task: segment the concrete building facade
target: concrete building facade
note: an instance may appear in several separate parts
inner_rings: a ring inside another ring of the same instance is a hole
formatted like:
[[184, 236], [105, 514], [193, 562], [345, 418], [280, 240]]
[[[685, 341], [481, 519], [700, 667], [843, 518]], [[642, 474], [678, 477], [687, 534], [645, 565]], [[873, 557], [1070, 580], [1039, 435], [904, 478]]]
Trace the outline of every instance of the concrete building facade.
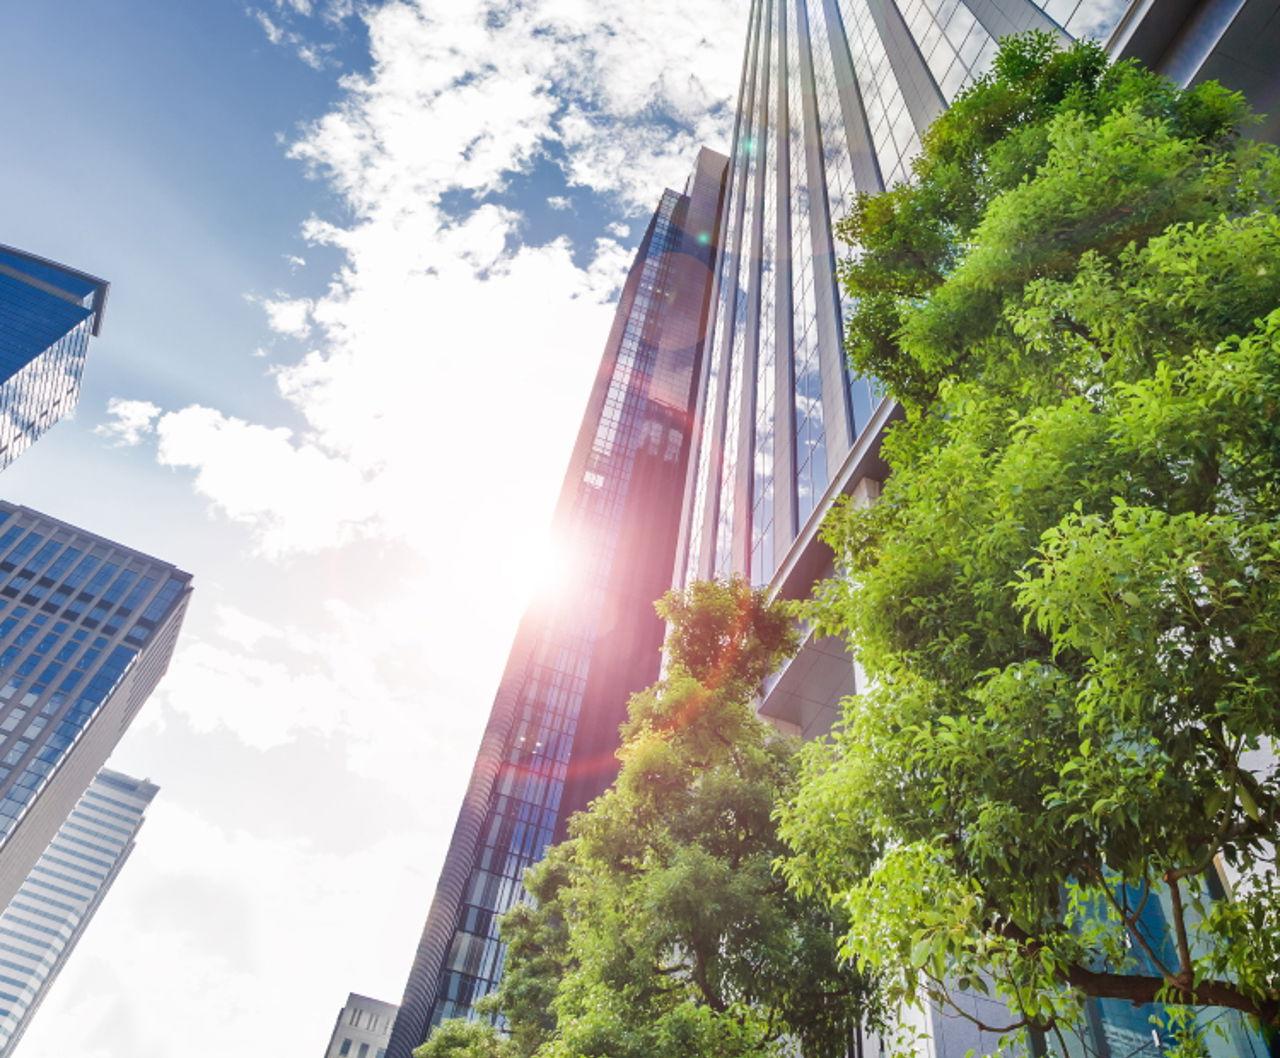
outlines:
[[338, 1015], [324, 1058], [385, 1058], [394, 1022], [398, 1009], [395, 1005], [351, 992]]
[[91, 782], [0, 917], [0, 1058], [9, 1058], [133, 850], [147, 808], [159, 789], [149, 782], [104, 769]]

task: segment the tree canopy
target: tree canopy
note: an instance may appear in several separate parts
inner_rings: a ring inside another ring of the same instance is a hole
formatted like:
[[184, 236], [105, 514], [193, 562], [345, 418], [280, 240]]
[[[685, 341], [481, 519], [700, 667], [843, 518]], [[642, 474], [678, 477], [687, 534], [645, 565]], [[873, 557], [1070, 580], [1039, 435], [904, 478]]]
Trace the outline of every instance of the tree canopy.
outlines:
[[426, 1058], [778, 1058], [799, 1053], [809, 1058], [843, 1058], [854, 1031], [876, 1014], [874, 987], [837, 953], [844, 920], [821, 900], [792, 894], [773, 865], [783, 851], [772, 816], [777, 803], [794, 781], [796, 743], [756, 718], [751, 703], [760, 683], [796, 645], [792, 621], [741, 580], [699, 584], [664, 598], [658, 611], [670, 623], [666, 673], [659, 683], [632, 698], [622, 736], [620, 775], [613, 787], [570, 822], [570, 837], [526, 875], [532, 901], [510, 912], [500, 927], [507, 946], [506, 970], [492, 1008], [504, 1016], [509, 1042], [489, 1031], [484, 1050], [449, 1050], [440, 1031], [420, 1054]]
[[[873, 685], [848, 703], [834, 738], [805, 748], [801, 781], [782, 812], [788, 876], [801, 894], [823, 896], [849, 914], [844, 949], [906, 1000], [925, 991], [943, 1004], [954, 987], [995, 991], [1013, 1012], [1002, 1030], [1041, 1029], [1059, 1051], [1087, 996], [1170, 1004], [1173, 1034], [1188, 1055], [1204, 1045], [1193, 1014], [1207, 1007], [1233, 1008], [1274, 1029], [1280, 1022], [1280, 885], [1274, 872], [1280, 786], [1270, 745], [1280, 728], [1280, 173], [1276, 152], [1242, 136], [1250, 117], [1242, 98], [1210, 82], [1185, 91], [1128, 62], [1111, 67], [1092, 43], [1062, 49], [1038, 35], [1006, 40], [990, 74], [962, 96], [928, 133], [911, 182], [857, 202], [841, 234], [859, 249], [841, 273], [853, 309], [846, 344], [855, 369], [881, 378], [908, 413], [882, 445], [891, 473], [875, 507], [842, 507], [826, 526], [840, 573], [820, 586], [810, 615], [825, 632], [847, 635]], [[1237, 879], [1232, 901], [1216, 900], [1218, 864]]]

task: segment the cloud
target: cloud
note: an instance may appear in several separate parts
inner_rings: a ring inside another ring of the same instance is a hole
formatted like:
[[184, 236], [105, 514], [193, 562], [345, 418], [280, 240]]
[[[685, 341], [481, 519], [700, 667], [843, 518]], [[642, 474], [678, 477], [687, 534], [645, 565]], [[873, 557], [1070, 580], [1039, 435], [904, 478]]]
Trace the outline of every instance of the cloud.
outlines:
[[158, 441], [157, 460], [163, 466], [195, 470], [194, 490], [210, 499], [225, 516], [254, 530], [263, 553], [270, 556], [337, 546], [360, 536], [362, 526], [376, 519], [373, 495], [358, 468], [309, 441], [296, 439], [289, 428], [259, 426], [196, 404], [161, 417], [154, 428]]
[[572, 208], [572, 200], [566, 196], [557, 195], [548, 197], [546, 201], [548, 206], [553, 210], [562, 211], [566, 211]]
[[[401, 583], [353, 603], [340, 636], [304, 650], [219, 633], [196, 640], [175, 659], [170, 701], [199, 730], [227, 729], [256, 748], [275, 746], [308, 731], [328, 736], [349, 726], [346, 699], [360, 698], [359, 679], [339, 678], [323, 657], [349, 658], [357, 641], [378, 657], [377, 638], [394, 634], [381, 614], [396, 613], [420, 652], [425, 642], [440, 670], [420, 675], [422, 688], [447, 686], [482, 716], [516, 618], [542, 574], [551, 511], [632, 253], [619, 243], [625, 224], [584, 247], [562, 239], [528, 245], [520, 200], [484, 201], [540, 161], [563, 157], [565, 179], [612, 198], [619, 210], [652, 210], [665, 184], [682, 184], [702, 140], [722, 146], [744, 17], [737, 0], [636, 5], [620, 0], [533, 0], [509, 4], [461, 0], [447, 4], [392, 2], [363, 10], [372, 55], [367, 74], [344, 76], [336, 105], [304, 128], [287, 150], [342, 201], [339, 218], [312, 216], [302, 230], [308, 243], [337, 250], [343, 262], [319, 294], [257, 296], [273, 332], [309, 343], [305, 356], [271, 366], [268, 380], [288, 410], [288, 425], [256, 422], [201, 404], [167, 410], [150, 421], [158, 464], [184, 472], [215, 516], [245, 528], [257, 556], [297, 564], [342, 547], [342, 568], [375, 580], [394, 568]], [[272, 21], [303, 16], [277, 7]], [[308, 26], [325, 17], [318, 4]]]
[[107, 414], [112, 418], [94, 428], [94, 433], [118, 446], [136, 446], [153, 430], [154, 422], [163, 410], [157, 405], [147, 401], [112, 397], [107, 401]]
[[[276, 18], [261, 9], [250, 8], [246, 11], [261, 27], [267, 39], [272, 45], [290, 48], [300, 60], [313, 69], [318, 71], [334, 64], [330, 54], [334, 49], [332, 43], [309, 40], [303, 35], [289, 27], [286, 21], [293, 16], [311, 16], [313, 8], [309, 0], [276, 0]], [[340, 14], [335, 18], [328, 18], [332, 22], [341, 20], [346, 14]]]
[[618, 222], [611, 222], [607, 227], [607, 231], [616, 238], [623, 239], [629, 237], [631, 230], [630, 226], [624, 223]]
[[[299, 339], [307, 338], [311, 331], [310, 317], [313, 306], [311, 299], [282, 297], [272, 298], [262, 298], [250, 295], [249, 300], [261, 306], [267, 314], [269, 326], [276, 333]], [[301, 258], [291, 259], [301, 261]]]

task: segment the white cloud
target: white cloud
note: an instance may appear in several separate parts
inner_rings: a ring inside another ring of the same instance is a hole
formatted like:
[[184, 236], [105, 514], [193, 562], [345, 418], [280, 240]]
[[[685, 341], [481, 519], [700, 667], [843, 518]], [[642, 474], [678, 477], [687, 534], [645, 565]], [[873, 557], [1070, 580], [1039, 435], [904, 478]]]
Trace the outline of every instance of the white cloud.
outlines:
[[268, 14], [260, 10], [253, 10], [251, 14], [263, 30], [269, 42], [277, 45], [281, 43], [285, 35], [284, 30], [270, 18]]
[[[334, 49], [332, 43], [308, 40], [304, 35], [289, 27], [289, 21], [295, 16], [305, 17], [311, 15], [313, 8], [310, 0], [275, 0], [276, 18], [261, 9], [250, 8], [247, 13], [257, 22], [272, 45], [289, 47], [300, 60], [315, 70], [322, 70], [334, 63], [328, 54]], [[336, 22], [347, 16], [340, 7], [331, 8], [327, 21]]]
[[359, 538], [363, 527], [375, 519], [374, 497], [358, 468], [309, 441], [296, 441], [291, 430], [283, 427], [271, 428], [247, 422], [198, 405], [163, 415], [154, 427], [159, 442], [157, 456], [161, 465], [195, 470], [194, 487], [231, 520], [250, 526], [257, 534], [263, 554], [270, 555], [313, 551]]
[[551, 209], [559, 211], [566, 211], [572, 208], [572, 200], [566, 196], [557, 195], [546, 198], [547, 204]]
[[250, 295], [249, 300], [261, 306], [267, 314], [269, 326], [276, 333], [299, 339], [307, 338], [311, 331], [310, 317], [313, 306], [311, 299], [282, 297], [272, 298], [262, 298]]
[[631, 233], [631, 229], [629, 225], [619, 222], [613, 222], [607, 225], [607, 231], [616, 238], [623, 239], [628, 237]]
[[152, 432], [155, 421], [163, 411], [159, 406], [147, 401], [112, 397], [107, 401], [107, 413], [112, 418], [95, 427], [94, 433], [119, 446], [134, 446], [139, 444], [145, 436]]
[[289, 264], [291, 272], [295, 272], [306, 266], [306, 260], [301, 256], [293, 254], [283, 254], [283, 259]]

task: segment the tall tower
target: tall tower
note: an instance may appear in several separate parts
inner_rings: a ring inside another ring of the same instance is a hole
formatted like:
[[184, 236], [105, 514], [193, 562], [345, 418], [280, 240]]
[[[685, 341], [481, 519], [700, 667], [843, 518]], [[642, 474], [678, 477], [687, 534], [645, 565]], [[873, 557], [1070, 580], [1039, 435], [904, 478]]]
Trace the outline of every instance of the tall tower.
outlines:
[[0, 1058], [11, 1057], [49, 990], [133, 850], [147, 808], [159, 789], [149, 782], [104, 769], [91, 782], [0, 917], [0, 926], [6, 938], [5, 960], [0, 970]]
[[0, 500], [0, 905], [10, 901], [168, 667], [191, 592], [191, 576], [170, 565], [29, 509]]
[[389, 1058], [407, 1058], [442, 1018], [471, 1016], [476, 1001], [495, 987], [504, 963], [496, 919], [522, 897], [521, 875], [563, 831], [565, 819], [604, 789], [615, 775], [618, 732], [629, 695], [657, 678], [663, 630], [652, 604], [670, 585], [691, 423], [726, 159], [704, 149], [684, 193], [664, 192], [629, 272], [559, 499], [554, 532], [573, 562], [568, 585], [531, 606], [520, 625], [497, 693], [388, 1048]]
[[14, 248], [0, 245], [0, 470], [7, 466], [48, 429], [72, 410], [76, 404], [89, 340], [100, 332], [109, 284], [105, 281]]
[[[841, 338], [849, 309], [837, 282], [836, 260], [845, 250], [833, 234], [857, 193], [875, 194], [907, 178], [927, 128], [961, 91], [990, 68], [1002, 36], [1036, 29], [1066, 41], [1080, 37], [1107, 38], [1110, 55], [1139, 57], [1184, 85], [1218, 76], [1263, 108], [1280, 105], [1280, 79], [1271, 56], [1280, 45], [1280, 19], [1274, 3], [1237, 0], [753, 0], [750, 8], [721, 235], [715, 258], [715, 283], [674, 583], [739, 573], [784, 598], [807, 598], [815, 582], [832, 572], [832, 555], [817, 532], [838, 496], [872, 502], [887, 471], [878, 453], [884, 429], [900, 411], [872, 380], [851, 374]], [[807, 738], [825, 734], [861, 678], [842, 642], [809, 634], [798, 654], [767, 682], [759, 707], [761, 714]], [[1146, 1023], [1153, 1008], [1092, 1003], [1089, 1028], [1103, 1054], [1160, 1054], [1164, 1045]], [[925, 1014], [933, 1058], [959, 1058], [971, 1048], [982, 1054], [995, 1044], [962, 1019]], [[1008, 1019], [989, 999], [966, 997], [980, 1021], [995, 1025]], [[1231, 1044], [1239, 1054], [1257, 1053], [1235, 1018]], [[1278, 136], [1274, 118], [1259, 129], [1265, 138]]]

